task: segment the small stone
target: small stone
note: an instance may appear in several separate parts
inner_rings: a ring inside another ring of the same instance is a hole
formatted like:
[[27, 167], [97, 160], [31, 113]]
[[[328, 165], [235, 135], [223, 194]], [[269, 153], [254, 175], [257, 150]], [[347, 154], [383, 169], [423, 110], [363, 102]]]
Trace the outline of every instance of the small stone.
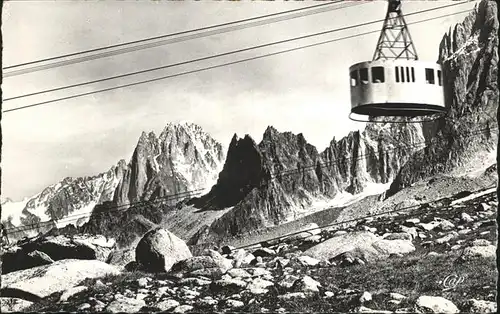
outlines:
[[[258, 249], [252, 253], [255, 257], [268, 257], [276, 255], [276, 253], [274, 250], [267, 248], [260, 248]], [[262, 260], [258, 261], [261, 262], [262, 262]]]
[[193, 306], [187, 305], [181, 305], [177, 307], [176, 307], [173, 312], [176, 313], [184, 313], [193, 309]]
[[91, 308], [91, 305], [87, 303], [84, 303], [80, 305], [80, 307], [79, 305], [77, 309], [81, 311]]
[[284, 278], [277, 284], [280, 286], [286, 289], [291, 289], [296, 280], [300, 279], [299, 278], [299, 277], [292, 275], [288, 274], [284, 276]]
[[371, 293], [367, 292], [364, 292], [361, 296], [359, 300], [362, 303], [364, 303], [372, 300], [372, 296]]
[[248, 272], [243, 269], [239, 268], [234, 268], [227, 271], [227, 275], [231, 276], [233, 278], [248, 278], [252, 276], [248, 273]]
[[146, 287], [148, 286], [148, 282], [147, 278], [141, 278], [137, 280], [137, 285], [138, 283], [139, 287]]
[[171, 309], [178, 307], [180, 304], [179, 302], [173, 299], [169, 299], [161, 301], [157, 305], [156, 303], [156, 307], [160, 309], [160, 311], [168, 311]]
[[301, 292], [310, 293], [319, 292], [318, 286], [319, 288], [321, 285], [319, 282], [308, 276], [304, 276], [303, 278], [298, 280], [293, 284], [293, 288], [295, 292]]
[[447, 235], [438, 239], [435, 240], [436, 243], [441, 244], [447, 243], [451, 240], [459, 236], [457, 232], [452, 232]]
[[244, 303], [242, 301], [229, 299], [229, 300], [226, 301], [226, 305], [231, 308], [239, 308], [244, 306]]
[[366, 231], [373, 233], [376, 233], [377, 232], [377, 228], [365, 226], [363, 226], [363, 230]]
[[108, 311], [114, 313], [119, 313], [123, 312], [128, 313], [134, 313], [139, 312], [141, 308], [145, 306], [147, 304], [143, 301], [145, 300], [140, 300], [119, 296], [117, 293], [118, 297], [115, 296], [116, 300], [112, 302], [106, 307], [106, 311]]
[[268, 293], [269, 291], [268, 289], [260, 288], [251, 288], [247, 290], [250, 294], [256, 295], [260, 295]]
[[200, 305], [204, 305], [213, 306], [219, 303], [218, 302], [218, 301], [209, 296], [206, 297], [197, 301], [198, 304]]
[[271, 272], [269, 270], [262, 268], [248, 268], [250, 269], [246, 269], [250, 272], [253, 277], [257, 277], [262, 276], [271, 275]]
[[480, 203], [477, 209], [479, 211], [486, 211], [490, 209], [491, 207], [491, 206], [485, 203], [481, 203], [481, 205]]
[[406, 298], [407, 298], [407, 297], [401, 294], [397, 293], [393, 293], [395, 292], [391, 293], [390, 292], [389, 297], [393, 300], [402, 300]]
[[331, 291], [325, 291], [325, 293], [324, 293], [326, 298], [330, 298], [334, 296], [334, 293]]
[[192, 284], [198, 286], [203, 286], [208, 285], [212, 282], [209, 280], [204, 280], [199, 278], [189, 277], [188, 278], [184, 278], [180, 280], [179, 279], [179, 284], [186, 285], [190, 285]]
[[304, 293], [302, 292], [294, 292], [290, 293], [286, 293], [288, 294], [278, 296], [279, 298], [280, 299], [285, 300], [289, 300], [298, 298], [301, 299], [305, 299], [306, 297]]
[[491, 242], [485, 239], [477, 239], [472, 242], [472, 246], [487, 246], [491, 245]]
[[304, 266], [315, 266], [319, 264], [320, 262], [320, 261], [314, 258], [307, 256], [300, 256], [296, 259]]
[[462, 222], [466, 223], [473, 222], [474, 220], [471, 216], [466, 213], [462, 213], [460, 218]]

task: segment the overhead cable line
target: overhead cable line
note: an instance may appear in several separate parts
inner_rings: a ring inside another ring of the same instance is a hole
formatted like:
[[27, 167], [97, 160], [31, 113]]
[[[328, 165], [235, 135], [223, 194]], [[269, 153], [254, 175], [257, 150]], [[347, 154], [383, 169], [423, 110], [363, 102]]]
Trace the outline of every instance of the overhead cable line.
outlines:
[[[85, 213], [70, 215], [58, 220], [54, 219], [42, 222], [34, 223], [12, 228], [6, 228], [10, 233], [23, 231], [37, 229], [40, 224], [47, 224], [53, 222], [66, 222], [75, 221], [81, 218], [86, 218], [90, 216], [97, 216], [120, 211], [124, 209], [131, 210], [143, 206], [154, 205], [157, 203], [175, 199], [191, 197], [189, 194], [199, 195], [203, 189], [192, 190], [157, 198], [152, 200], [139, 201], [126, 204], [100, 208], [101, 212], [91, 213]], [[358, 161], [373, 154], [367, 153], [353, 157], [339, 158], [325, 162], [319, 162], [313, 165], [306, 165], [302, 167], [290, 169], [271, 174], [269, 180], [281, 179], [285, 176], [287, 176], [313, 170], [319, 168], [326, 168], [335, 165], [340, 166], [340, 163], [344, 163], [350, 161]], [[384, 152], [394, 152], [403, 149], [422, 149], [428, 147], [426, 141], [416, 143], [399, 145], [393, 148], [384, 150]], [[459, 137], [468, 138], [498, 129], [496, 126], [473, 130], [469, 132], [457, 135]], [[215, 196], [204, 204], [201, 209], [210, 207], [210, 202]], [[266, 182], [258, 185], [257, 187], [267, 186], [270, 182]], [[37, 226], [33, 228], [28, 228], [32, 226]]]
[[[198, 69], [182, 72], [160, 77], [145, 80], [97, 90], [82, 93], [54, 99], [35, 103], [10, 109], [3, 110], [4, 113], [25, 109], [47, 104], [81, 97], [104, 92], [135, 86], [162, 80], [205, 71], [241, 63], [255, 60], [308, 48], [353, 38], [379, 32], [379, 30], [375, 30], [362, 33], [320, 42], [288, 49], [253, 57], [238, 60]], [[170, 67], [187, 64], [193, 62], [225, 55], [229, 53], [219, 55], [211, 56], [196, 60], [187, 61], [176, 64], [169, 65], [158, 68], [150, 69], [132, 73], [125, 74], [114, 77], [101, 79], [96, 81], [80, 83], [56, 88], [52, 89], [4, 99], [4, 101], [14, 100], [20, 98], [32, 96], [49, 92], [52, 92], [86, 85], [114, 79], [148, 72]], [[472, 10], [463, 10], [465, 11], [456, 12], [439, 16], [418, 21], [406, 24], [416, 24], [463, 13], [469, 12]], [[257, 49], [254, 46], [243, 50]], [[273, 45], [276, 43], [265, 45]]]
[[[332, 31], [327, 31], [293, 38], [269, 43], [259, 45], [235, 50], [227, 52], [180, 62], [158, 67], [148, 69], [114, 76], [81, 83], [78, 83], [49, 89], [16, 96], [4, 99], [4, 101], [9, 101], [17, 99], [29, 97], [37, 95], [69, 89], [107, 81], [132, 76], [142, 74], [174, 67], [221, 57], [239, 53], [276, 45], [307, 38], [324, 34]], [[466, 10], [459, 12], [454, 12], [453, 15], [472, 11], [470, 10]], [[366, 33], [358, 34], [355, 36], [367, 35], [365, 34], [378, 32], [378, 30]], [[432, 19], [442, 18], [441, 17], [435, 17]], [[416, 23], [420, 23], [424, 21], [414, 22]], [[299, 47], [299, 49], [303, 49], [303, 47]]]
[[[8, 77], [69, 65], [132, 52], [195, 39], [216, 35], [258, 26], [266, 25], [279, 22], [326, 12], [360, 5], [365, 3], [357, 3], [353, 5], [340, 7], [324, 7], [326, 6], [343, 2], [343, 0], [334, 1], [317, 5], [260, 16], [196, 29], [185, 31], [119, 44], [54, 57], [29, 62], [6, 67], [4, 70], [63, 58], [94, 52], [136, 44], [143, 43], [138, 45], [100, 53], [51, 63], [44, 65], [34, 66], [23, 69], [4, 72], [4, 77]], [[309, 9], [314, 9], [310, 11], [295, 13], [287, 16], [279, 17], [275, 17], [267, 20], [259, 21], [255, 20], [286, 14], [298, 11], [308, 10]], [[246, 22], [253, 21], [255, 22], [207, 31], [205, 30]], [[164, 39], [199, 31], [204, 31], [206, 32], [168, 39]], [[150, 43], [144, 43], [145, 42], [159, 39], [163, 40]]]

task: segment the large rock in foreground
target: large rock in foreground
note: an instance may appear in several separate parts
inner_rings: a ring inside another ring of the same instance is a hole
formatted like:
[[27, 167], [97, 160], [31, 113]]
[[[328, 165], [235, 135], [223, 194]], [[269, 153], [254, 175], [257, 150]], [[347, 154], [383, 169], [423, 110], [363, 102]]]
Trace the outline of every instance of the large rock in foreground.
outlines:
[[118, 275], [120, 272], [116, 267], [97, 260], [80, 260], [68, 259], [55, 262], [51, 264], [37, 267], [29, 269], [16, 271], [2, 276], [1, 285], [2, 289], [7, 288], [19, 290], [29, 293], [42, 298], [47, 296], [53, 293], [63, 291], [76, 285], [86, 278], [97, 278], [109, 275]]
[[330, 239], [312, 247], [303, 253], [306, 255], [321, 260], [331, 260], [344, 253], [351, 253], [358, 257], [363, 259], [368, 262], [389, 257], [392, 254], [405, 254], [416, 250], [411, 241], [405, 240], [391, 240], [383, 239], [370, 232], [353, 232], [334, 237]]
[[459, 313], [459, 309], [450, 301], [442, 297], [430, 296], [422, 296], [417, 299], [416, 304], [416, 311], [426, 313]]
[[158, 228], [150, 231], [143, 236], [136, 248], [136, 260], [143, 270], [154, 272], [168, 272], [175, 263], [193, 257], [188, 247], [185, 242], [170, 232], [162, 228]]
[[15, 271], [26, 269], [51, 263], [53, 261], [68, 259], [78, 259], [91, 260], [96, 259], [105, 262], [115, 243], [115, 240], [108, 240], [103, 236], [80, 235], [72, 237], [61, 235], [54, 237], [49, 237], [42, 239], [38, 239], [23, 244], [16, 250], [12, 250], [4, 253], [2, 257], [2, 273], [4, 274]]

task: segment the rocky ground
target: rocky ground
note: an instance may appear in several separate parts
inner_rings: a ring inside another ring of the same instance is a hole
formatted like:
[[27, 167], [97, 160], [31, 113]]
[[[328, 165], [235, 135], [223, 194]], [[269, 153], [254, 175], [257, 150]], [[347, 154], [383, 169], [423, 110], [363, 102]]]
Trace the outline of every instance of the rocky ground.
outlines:
[[[192, 257], [187, 246], [174, 235], [165, 230], [150, 231], [138, 244], [144, 248], [137, 260], [121, 268], [104, 262], [102, 244], [93, 260], [75, 259], [76, 255], [48, 262], [41, 266], [13, 271], [2, 275], [2, 312], [13, 311], [46, 312], [128, 312], [153, 311], [182, 313], [231, 311], [246, 312], [383, 312], [391, 313], [420, 312], [448, 313], [467, 312], [483, 313], [496, 311], [496, 215], [498, 206], [495, 190], [476, 195], [464, 191], [450, 198], [404, 212], [364, 219], [351, 223], [302, 233], [281, 241], [270, 241], [242, 249], [224, 247], [218, 250], [207, 250], [201, 255]], [[95, 240], [90, 245], [97, 246], [100, 242]], [[38, 250], [48, 251], [39, 245]]]

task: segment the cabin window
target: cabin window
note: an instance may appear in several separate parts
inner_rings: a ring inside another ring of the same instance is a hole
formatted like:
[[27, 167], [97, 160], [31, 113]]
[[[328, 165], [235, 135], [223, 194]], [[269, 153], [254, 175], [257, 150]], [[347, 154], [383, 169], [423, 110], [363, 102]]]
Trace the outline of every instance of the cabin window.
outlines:
[[395, 76], [396, 82], [400, 82], [399, 71], [399, 67], [395, 67]]
[[410, 75], [410, 71], [409, 67], [406, 67], [406, 74], [407, 82], [411, 82]]
[[405, 81], [405, 78], [404, 67], [400, 67], [400, 74], [401, 80], [404, 84]]
[[385, 82], [384, 68], [382, 67], [373, 67], [371, 68], [372, 72], [372, 82], [375, 83], [381, 83]]
[[439, 86], [442, 86], [442, 74], [441, 70], [437, 70], [438, 82]]
[[425, 71], [426, 79], [426, 83], [429, 84], [435, 84], [434, 73], [434, 69], [428, 68], [426, 68]]
[[414, 67], [411, 67], [411, 74], [412, 82], [415, 82], [415, 74]]
[[368, 70], [367, 68], [363, 68], [361, 69], [360, 70], [360, 80], [362, 84], [368, 84], [369, 82], [368, 74]]
[[350, 76], [351, 86], [357, 86], [359, 84], [358, 81], [358, 77], [357, 72], [359, 71], [355, 70], [350, 72]]

